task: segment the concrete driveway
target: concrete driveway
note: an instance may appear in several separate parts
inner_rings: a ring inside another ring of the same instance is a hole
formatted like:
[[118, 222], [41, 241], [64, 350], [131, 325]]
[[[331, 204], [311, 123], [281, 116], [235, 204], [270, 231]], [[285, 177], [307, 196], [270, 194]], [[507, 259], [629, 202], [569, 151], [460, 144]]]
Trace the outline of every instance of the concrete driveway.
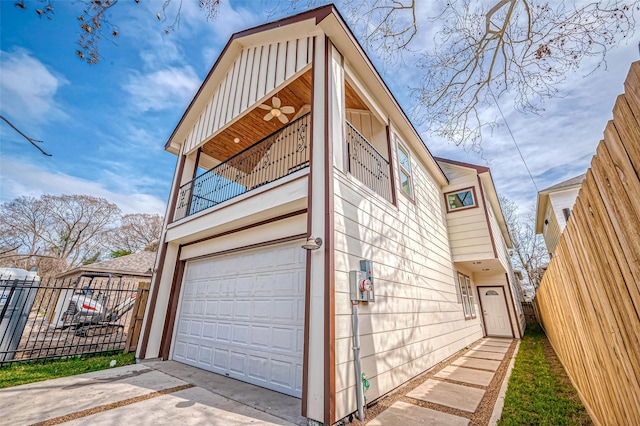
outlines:
[[305, 419], [300, 416], [300, 400], [248, 384], [169, 361], [165, 362], [149, 362], [74, 376], [34, 383], [0, 390], [1, 423], [17, 425], [36, 424], [49, 425], [62, 424], [123, 425], [165, 424], [170, 425], [245, 425], [250, 424], [273, 425], [287, 425], [306, 424]]

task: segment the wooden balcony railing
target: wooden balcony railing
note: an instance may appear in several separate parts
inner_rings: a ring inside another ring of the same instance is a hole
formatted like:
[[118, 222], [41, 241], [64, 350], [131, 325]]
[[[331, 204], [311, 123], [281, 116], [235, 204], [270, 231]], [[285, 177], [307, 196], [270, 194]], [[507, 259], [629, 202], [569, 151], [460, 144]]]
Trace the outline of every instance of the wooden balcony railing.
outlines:
[[373, 191], [390, 202], [393, 202], [392, 196], [390, 174], [389, 162], [369, 143], [365, 137], [361, 134], [347, 121], [346, 124], [346, 132], [349, 163], [349, 172]]
[[214, 206], [309, 166], [309, 134], [310, 112], [292, 122], [282, 129], [270, 135], [221, 163], [189, 182], [181, 186], [175, 213], [174, 220], [178, 220]]

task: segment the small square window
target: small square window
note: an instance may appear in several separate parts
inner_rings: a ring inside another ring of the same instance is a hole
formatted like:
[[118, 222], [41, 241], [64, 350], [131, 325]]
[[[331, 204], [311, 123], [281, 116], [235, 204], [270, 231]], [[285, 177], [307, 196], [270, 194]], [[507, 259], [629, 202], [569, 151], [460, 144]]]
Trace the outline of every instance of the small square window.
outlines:
[[566, 222], [567, 219], [568, 220], [571, 214], [571, 210], [569, 208], [565, 208], [563, 209], [562, 210], [563, 214]]
[[397, 148], [398, 146], [397, 155], [398, 153], [399, 174], [401, 187], [404, 193], [410, 197], [412, 197], [412, 188], [411, 165], [408, 150], [398, 143]]
[[447, 206], [447, 212], [449, 212], [466, 209], [470, 208], [477, 207], [476, 199], [475, 194], [475, 190], [472, 186], [471, 188], [467, 188], [453, 192], [446, 193], [445, 195]]

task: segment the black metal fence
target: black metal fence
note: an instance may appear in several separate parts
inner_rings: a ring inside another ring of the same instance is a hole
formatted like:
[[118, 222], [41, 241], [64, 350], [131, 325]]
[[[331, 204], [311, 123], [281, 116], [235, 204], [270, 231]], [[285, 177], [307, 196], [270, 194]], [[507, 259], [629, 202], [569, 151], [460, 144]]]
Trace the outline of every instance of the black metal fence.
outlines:
[[348, 122], [346, 122], [346, 132], [349, 161], [349, 172], [355, 177], [376, 193], [392, 203], [392, 196], [390, 175], [389, 162], [369, 143], [365, 137], [361, 134]]
[[186, 184], [181, 186], [174, 218], [178, 220], [211, 207], [266, 184], [286, 176], [309, 165], [309, 152], [308, 145], [310, 112], [292, 122], [282, 129], [277, 131], [214, 167]]
[[63, 357], [122, 350], [126, 342], [140, 278], [113, 276], [106, 274], [92, 274], [72, 278], [55, 280], [23, 279], [0, 279], [0, 364], [21, 361]]

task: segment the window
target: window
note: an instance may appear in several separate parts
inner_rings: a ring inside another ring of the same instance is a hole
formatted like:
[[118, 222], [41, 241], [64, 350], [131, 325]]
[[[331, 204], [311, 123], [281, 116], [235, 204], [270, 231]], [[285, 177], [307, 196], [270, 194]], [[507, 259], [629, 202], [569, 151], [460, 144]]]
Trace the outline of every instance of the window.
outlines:
[[571, 212], [572, 211], [568, 208], [567, 208], [562, 209], [562, 210], [565, 220], [568, 220], [570, 216]]
[[470, 188], [466, 188], [452, 192], [446, 193], [445, 195], [447, 206], [447, 212], [457, 211], [470, 208], [477, 207], [476, 199], [475, 194], [475, 188], [471, 187]]
[[475, 304], [473, 294], [473, 289], [469, 277], [463, 274], [458, 273], [458, 283], [461, 296], [465, 318], [466, 319], [472, 319], [476, 318]]
[[411, 171], [410, 158], [407, 149], [403, 147], [399, 142], [398, 144], [398, 151], [397, 149], [399, 168], [400, 184], [403, 191], [410, 197], [412, 197], [412, 186]]

